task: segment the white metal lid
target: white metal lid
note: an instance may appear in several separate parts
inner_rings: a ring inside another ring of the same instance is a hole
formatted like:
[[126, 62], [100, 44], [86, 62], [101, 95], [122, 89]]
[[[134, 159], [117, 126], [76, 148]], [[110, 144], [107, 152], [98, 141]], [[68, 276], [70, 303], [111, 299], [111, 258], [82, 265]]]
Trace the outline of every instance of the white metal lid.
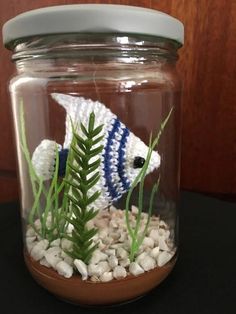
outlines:
[[167, 38], [171, 39], [183, 44], [184, 38], [184, 25], [178, 20], [169, 15], [155, 10], [133, 6], [101, 4], [83, 4], [81, 5], [66, 5], [47, 7], [26, 12], [19, 15], [5, 23], [3, 27], [3, 42], [6, 46], [13, 41], [27, 37], [39, 35], [75, 33], [114, 33], [137, 34], [141, 34]]

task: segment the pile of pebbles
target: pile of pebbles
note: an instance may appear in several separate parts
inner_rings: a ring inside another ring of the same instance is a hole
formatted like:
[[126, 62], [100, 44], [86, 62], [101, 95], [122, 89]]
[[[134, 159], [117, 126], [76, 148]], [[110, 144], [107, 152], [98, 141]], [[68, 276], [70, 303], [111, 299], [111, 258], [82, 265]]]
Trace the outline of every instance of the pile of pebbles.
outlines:
[[[156, 216], [151, 217], [147, 233], [136, 257], [134, 261], [130, 262], [129, 258], [130, 240], [125, 219], [125, 211], [118, 209], [111, 205], [108, 209], [101, 210], [95, 218], [89, 222], [88, 227], [94, 227], [98, 229], [98, 233], [94, 236], [93, 241], [99, 246], [94, 252], [88, 266], [81, 260], [71, 258], [64, 252], [72, 250], [72, 242], [66, 239], [57, 239], [50, 243], [46, 239], [42, 239], [37, 235], [32, 227], [28, 226], [26, 234], [26, 245], [28, 252], [34, 260], [39, 262], [42, 265], [53, 269], [66, 278], [70, 278], [75, 273], [80, 273], [83, 280], [90, 280], [96, 282], [108, 282], [114, 279], [121, 279], [131, 274], [137, 276], [153, 269], [156, 267], [161, 267], [168, 263], [174, 255], [176, 251], [171, 237], [169, 226], [162, 220]], [[137, 207], [133, 206], [129, 216], [131, 226], [134, 227], [138, 211]], [[148, 217], [147, 213], [142, 213], [139, 233], [143, 233]], [[74, 227], [69, 224], [67, 232], [70, 235]], [[42, 228], [38, 219], [35, 223], [37, 228]], [[50, 224], [50, 216], [46, 222]]]

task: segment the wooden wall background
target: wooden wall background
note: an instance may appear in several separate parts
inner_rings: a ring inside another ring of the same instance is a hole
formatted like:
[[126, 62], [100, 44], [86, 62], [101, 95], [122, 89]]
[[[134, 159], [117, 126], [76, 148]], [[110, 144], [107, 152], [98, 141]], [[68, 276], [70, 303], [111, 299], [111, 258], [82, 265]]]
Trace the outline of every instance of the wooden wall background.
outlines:
[[[149, 0], [115, 0], [111, 1], [47, 0], [34, 1], [30, 0], [0, 0], [0, 26], [9, 19], [22, 12], [44, 6], [63, 4], [84, 3], [104, 3], [136, 5], [158, 9], [174, 16], [181, 20], [185, 26], [185, 44], [180, 53], [179, 69], [184, 82], [185, 89], [183, 99], [183, 134], [181, 186], [185, 189], [210, 193], [216, 193], [236, 195], [236, 50], [236, 0]], [[0, 202], [12, 200], [18, 198], [14, 147], [11, 123], [10, 103], [6, 84], [15, 67], [10, 62], [10, 54], [2, 45], [2, 40], [0, 40], [0, 125]]]

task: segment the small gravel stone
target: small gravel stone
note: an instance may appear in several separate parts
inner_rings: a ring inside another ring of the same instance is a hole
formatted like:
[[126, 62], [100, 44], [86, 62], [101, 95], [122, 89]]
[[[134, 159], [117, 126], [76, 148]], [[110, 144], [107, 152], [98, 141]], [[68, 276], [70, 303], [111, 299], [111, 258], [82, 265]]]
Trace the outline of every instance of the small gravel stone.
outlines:
[[132, 205], [131, 207], [131, 211], [133, 215], [137, 215], [139, 211], [139, 210], [136, 206]]
[[158, 244], [159, 235], [159, 231], [156, 229], [152, 229], [150, 233], [149, 232], [149, 237], [153, 239], [156, 245], [157, 242]]
[[136, 276], [141, 274], [145, 272], [144, 271], [142, 267], [137, 263], [136, 262], [132, 262], [129, 267], [129, 271], [132, 275]]
[[70, 240], [63, 238], [61, 241], [61, 248], [64, 250], [70, 251], [72, 248], [73, 244]]
[[33, 259], [37, 261], [38, 261], [44, 257], [45, 250], [46, 250], [49, 244], [48, 240], [44, 239], [45, 240], [42, 240], [35, 244], [30, 253]]
[[32, 227], [28, 227], [27, 231], [26, 232], [26, 237], [31, 237], [36, 236], [36, 234], [33, 228]]
[[50, 246], [53, 247], [59, 247], [61, 243], [61, 241], [59, 238], [51, 242]]
[[157, 259], [158, 256], [160, 251], [159, 247], [156, 247], [152, 249], [150, 253], [150, 256], [156, 259]]
[[167, 244], [166, 245], [165, 235], [161, 236], [160, 235], [158, 242], [159, 242], [159, 246], [160, 250], [167, 251], [169, 251], [169, 248]]
[[128, 253], [124, 248], [120, 247], [117, 249], [117, 257], [120, 257], [122, 259], [126, 259], [128, 257]]
[[82, 276], [82, 280], [87, 280], [88, 278], [88, 272], [86, 264], [81, 260], [77, 259], [74, 260], [74, 265], [75, 265], [78, 271], [81, 275]]
[[90, 264], [88, 266], [88, 274], [90, 277], [93, 276], [99, 277], [104, 273], [102, 267], [100, 265]]
[[116, 250], [114, 249], [107, 249], [107, 251], [106, 249], [104, 253], [108, 255], [109, 256], [114, 255], [115, 257], [116, 253]]
[[51, 264], [51, 267], [55, 268], [56, 264], [62, 260], [61, 255], [61, 248], [59, 247], [53, 247], [49, 248], [46, 252], [45, 250], [44, 256], [46, 260], [49, 264], [50, 266]]
[[130, 265], [130, 261], [129, 258], [125, 258], [127, 259], [123, 259], [119, 261], [119, 265], [125, 267], [129, 266]]
[[58, 273], [66, 278], [70, 278], [72, 276], [73, 272], [73, 268], [68, 264], [64, 261], [60, 261], [60, 262], [56, 264], [56, 269]]
[[108, 256], [104, 253], [97, 249], [97, 250], [94, 251], [92, 257], [90, 261], [91, 264], [96, 264], [100, 262], [101, 261], [107, 260]]
[[103, 282], [108, 282], [112, 280], [113, 278], [113, 273], [111, 272], [107, 272], [103, 273], [100, 277], [100, 281]]
[[43, 258], [40, 260], [40, 264], [48, 268], [52, 267], [51, 266], [47, 261], [45, 258]]
[[126, 269], [124, 267], [120, 266], [116, 266], [114, 270], [113, 271], [113, 277], [117, 279], [121, 279], [126, 277], [127, 275]]
[[148, 254], [147, 252], [142, 252], [144, 253], [139, 254], [136, 259], [135, 261], [138, 263], [140, 263], [142, 259], [143, 260]]
[[155, 268], [156, 264], [155, 260], [151, 257], [147, 255], [147, 256], [140, 261], [140, 263], [139, 263], [142, 268], [146, 271], [148, 271]]
[[27, 242], [26, 240], [26, 246], [28, 253], [31, 253], [31, 251], [33, 248], [38, 242]]
[[157, 261], [157, 265], [160, 267], [164, 266], [165, 264], [169, 262], [173, 255], [171, 253], [164, 251], [162, 253], [161, 251], [159, 255], [158, 256]]
[[144, 247], [148, 247], [153, 248], [154, 246], [154, 240], [150, 237], [145, 237], [142, 244]]
[[108, 262], [111, 268], [114, 269], [118, 264], [118, 260], [116, 256], [114, 255], [110, 255], [108, 258]]

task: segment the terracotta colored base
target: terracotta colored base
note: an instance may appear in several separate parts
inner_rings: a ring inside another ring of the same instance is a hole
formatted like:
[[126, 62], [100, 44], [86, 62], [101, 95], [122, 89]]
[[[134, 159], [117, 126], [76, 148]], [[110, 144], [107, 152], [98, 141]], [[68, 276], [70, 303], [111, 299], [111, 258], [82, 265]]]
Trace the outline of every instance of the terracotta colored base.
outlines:
[[74, 276], [68, 279], [61, 276], [55, 271], [44, 266], [40, 265], [40, 263], [35, 261], [26, 252], [24, 255], [26, 264], [34, 279], [43, 287], [58, 297], [76, 304], [95, 306], [93, 305], [110, 305], [120, 303], [134, 299], [143, 295], [161, 283], [171, 271], [174, 266], [176, 261], [176, 257], [173, 257], [169, 263], [163, 267], [157, 267], [150, 271], [136, 277], [131, 275], [122, 280], [113, 280], [106, 283], [86, 281], [81, 280], [80, 276]]

